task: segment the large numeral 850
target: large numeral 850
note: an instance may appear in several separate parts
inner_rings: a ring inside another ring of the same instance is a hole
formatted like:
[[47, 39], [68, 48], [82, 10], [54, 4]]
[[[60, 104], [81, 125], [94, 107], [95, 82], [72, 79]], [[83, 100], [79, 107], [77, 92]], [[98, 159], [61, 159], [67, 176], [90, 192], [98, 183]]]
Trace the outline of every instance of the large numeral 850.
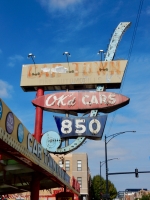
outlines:
[[72, 129], [72, 122], [69, 120], [63, 120], [61, 124], [62, 125], [61, 130], [61, 131], [63, 134], [67, 134], [71, 133]]

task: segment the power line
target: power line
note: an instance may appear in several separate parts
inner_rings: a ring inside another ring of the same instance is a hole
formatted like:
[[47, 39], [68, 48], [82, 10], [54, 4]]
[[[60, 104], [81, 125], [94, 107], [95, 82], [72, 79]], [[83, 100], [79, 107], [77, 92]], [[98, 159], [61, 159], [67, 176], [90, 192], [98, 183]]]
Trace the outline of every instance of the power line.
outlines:
[[[129, 50], [127, 60], [128, 60], [126, 68], [124, 75], [124, 79], [123, 79], [122, 83], [119, 93], [120, 95], [123, 89], [124, 84], [127, 72], [130, 60], [132, 52], [135, 39], [138, 26], [139, 22], [139, 21], [141, 14], [143, 3], [144, 0], [140, 0], [140, 3], [138, 9], [136, 20], [134, 28], [132, 37]], [[113, 124], [116, 114], [116, 110], [113, 114], [113, 115], [110, 126], [108, 132], [109, 133]]]
[[138, 10], [135, 24], [133, 33], [131, 41], [129, 50], [127, 59], [128, 61], [125, 72], [123, 82], [122, 80], [122, 85], [120, 89], [120, 94], [122, 92], [126, 76], [130, 60], [132, 52], [135, 39], [138, 26], [139, 22], [139, 21], [141, 14], [143, 3], [144, 0], [140, 0], [140, 2]]

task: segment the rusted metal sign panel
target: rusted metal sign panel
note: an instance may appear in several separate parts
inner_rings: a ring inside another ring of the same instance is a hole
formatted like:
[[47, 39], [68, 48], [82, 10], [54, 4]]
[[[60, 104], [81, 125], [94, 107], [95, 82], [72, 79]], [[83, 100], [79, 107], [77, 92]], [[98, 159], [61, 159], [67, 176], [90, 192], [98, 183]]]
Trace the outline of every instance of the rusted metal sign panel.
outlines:
[[21, 82], [21, 86], [24, 91], [36, 91], [38, 86], [43, 86], [45, 91], [70, 89], [74, 90], [79, 89], [89, 89], [96, 88], [98, 84], [103, 84], [107, 89], [112, 88], [120, 88], [120, 87], [126, 66], [128, 60], [119, 60], [115, 61], [103, 61], [85, 62], [63, 63], [43, 64], [27, 65], [23, 65], [22, 69]]
[[42, 107], [45, 110], [53, 112], [59, 112], [63, 113], [70, 111], [76, 111], [81, 113], [89, 110], [96, 109], [104, 113], [108, 113], [120, 108], [128, 104], [129, 102], [129, 98], [120, 94], [110, 92], [106, 92], [92, 91], [88, 92], [84, 91], [85, 92], [62, 92], [51, 94], [44, 95], [35, 99], [32, 101], [33, 105]]
[[101, 115], [103, 116], [89, 117], [80, 117], [76, 118], [64, 117], [54, 116], [57, 126], [59, 133], [61, 138], [70, 138], [85, 137], [89, 139], [96, 140], [100, 140], [102, 137], [106, 122], [107, 118], [107, 115]]

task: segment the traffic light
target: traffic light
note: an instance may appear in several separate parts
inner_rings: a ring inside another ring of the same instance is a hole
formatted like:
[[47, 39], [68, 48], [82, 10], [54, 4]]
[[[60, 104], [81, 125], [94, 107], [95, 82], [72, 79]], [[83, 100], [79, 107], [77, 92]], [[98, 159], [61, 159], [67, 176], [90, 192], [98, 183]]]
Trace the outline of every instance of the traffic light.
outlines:
[[139, 177], [138, 173], [138, 169], [136, 167], [135, 172], [135, 177], [138, 178]]

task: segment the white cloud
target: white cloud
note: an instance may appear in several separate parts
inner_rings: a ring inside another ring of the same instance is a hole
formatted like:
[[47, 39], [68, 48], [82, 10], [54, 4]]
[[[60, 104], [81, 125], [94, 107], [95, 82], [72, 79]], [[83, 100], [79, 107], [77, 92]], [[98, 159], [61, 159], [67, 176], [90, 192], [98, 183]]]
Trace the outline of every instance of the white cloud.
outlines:
[[0, 80], [0, 97], [3, 98], [10, 98], [11, 97], [10, 93], [13, 91], [13, 86], [6, 82], [2, 80]]
[[65, 9], [67, 8], [75, 5], [82, 2], [82, 0], [39, 0], [39, 2], [40, 2], [42, 6], [47, 7], [49, 11], [51, 11], [57, 9], [62, 10], [60, 9]]
[[14, 67], [17, 63], [22, 61], [25, 59], [20, 55], [15, 55], [13, 56], [8, 58], [9, 60], [8, 66], [10, 67]]
[[120, 1], [116, 4], [116, 7], [112, 10], [112, 14], [115, 14], [120, 10], [123, 5], [123, 1], [122, 0]]

